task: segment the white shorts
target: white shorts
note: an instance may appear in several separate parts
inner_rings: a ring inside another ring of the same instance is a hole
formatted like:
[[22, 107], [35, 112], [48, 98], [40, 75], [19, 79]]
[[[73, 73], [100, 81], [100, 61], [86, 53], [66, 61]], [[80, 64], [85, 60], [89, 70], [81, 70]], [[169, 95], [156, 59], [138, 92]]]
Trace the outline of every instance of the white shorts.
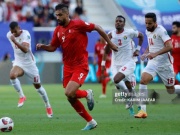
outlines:
[[38, 69], [36, 65], [37, 64], [32, 64], [27, 66], [19, 64], [15, 62], [14, 61], [13, 66], [17, 66], [23, 69], [23, 70], [25, 74], [26, 76], [27, 74], [28, 79], [34, 84], [39, 84], [40, 82], [39, 70]]
[[127, 63], [123, 66], [117, 66], [113, 65], [112, 67], [112, 71], [113, 77], [114, 78], [117, 73], [120, 72], [125, 75], [125, 79], [122, 80], [127, 81], [131, 81], [132, 74], [134, 74], [135, 66], [136, 68], [136, 63], [133, 61], [131, 61]]
[[145, 72], [151, 75], [152, 75], [153, 78], [158, 74], [161, 79], [163, 82], [165, 86], [173, 86], [175, 82], [174, 74], [173, 65], [162, 65], [161, 67], [157, 67], [154, 63], [150, 62], [149, 61], [147, 65], [144, 69], [143, 72]]

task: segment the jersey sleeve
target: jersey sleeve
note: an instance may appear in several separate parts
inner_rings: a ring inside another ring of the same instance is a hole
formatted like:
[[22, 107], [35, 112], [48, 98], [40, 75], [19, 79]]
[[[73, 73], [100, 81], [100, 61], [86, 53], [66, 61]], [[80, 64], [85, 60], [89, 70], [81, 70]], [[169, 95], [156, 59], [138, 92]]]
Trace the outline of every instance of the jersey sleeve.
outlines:
[[54, 46], [59, 47], [60, 43], [58, 37], [58, 27], [56, 27], [55, 31], [54, 31], [52, 39], [50, 44], [52, 45], [50, 46]]
[[95, 26], [95, 24], [82, 21], [83, 20], [78, 20], [77, 22], [77, 26], [80, 31], [86, 32], [90, 32], [94, 30]]
[[129, 32], [131, 38], [138, 37], [139, 35], [139, 31], [132, 29], [130, 29]]
[[10, 41], [10, 37], [11, 35], [9, 31], [6, 36], [9, 41]]
[[164, 43], [169, 40], [171, 39], [168, 34], [165, 28], [163, 27], [162, 26], [159, 32], [159, 35], [163, 41]]
[[31, 44], [31, 37], [29, 32], [27, 30], [24, 35], [23, 33], [22, 44], [24, 42], [30, 44]]

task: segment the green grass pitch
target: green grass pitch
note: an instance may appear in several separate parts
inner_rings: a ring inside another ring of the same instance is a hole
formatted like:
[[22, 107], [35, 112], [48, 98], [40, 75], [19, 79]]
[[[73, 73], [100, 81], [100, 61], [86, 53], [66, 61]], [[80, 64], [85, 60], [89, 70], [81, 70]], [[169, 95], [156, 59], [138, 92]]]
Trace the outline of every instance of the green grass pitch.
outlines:
[[[39, 95], [35, 90], [32, 85], [24, 85], [22, 86], [27, 99], [23, 107], [21, 108], [17, 108], [18, 95], [15, 91], [12, 86], [8, 86], [0, 85], [0, 117], [6, 116], [12, 118], [15, 124], [13, 131], [9, 133], [0, 133], [0, 134], [25, 135], [126, 135], [124, 134], [131, 135], [180, 135], [180, 104], [172, 104], [171, 101], [176, 95], [168, 95], [166, 91], [164, 90], [159, 91], [162, 101], [155, 105], [151, 104], [147, 105], [148, 118], [144, 119], [136, 119], [130, 116], [129, 115], [128, 111], [124, 109], [125, 105], [116, 105], [112, 104], [112, 92], [113, 86], [108, 86], [107, 97], [106, 99], [98, 99], [101, 92], [101, 86], [98, 84], [84, 84], [82, 89], [86, 89], [90, 88], [94, 90], [95, 98], [95, 105], [94, 109], [91, 113], [94, 118], [98, 123], [98, 127], [96, 129], [89, 131], [80, 131], [87, 123], [75, 112], [66, 99], [62, 85], [57, 85], [54, 84], [50, 85], [43, 85], [47, 91], [51, 104], [53, 108], [54, 116], [52, 119], [47, 118], [44, 105]], [[154, 88], [164, 89], [164, 86], [160, 84], [152, 84], [147, 88]], [[87, 108], [85, 99], [81, 99], [85, 106]], [[135, 109], [137, 113], [137, 107], [135, 105]]]

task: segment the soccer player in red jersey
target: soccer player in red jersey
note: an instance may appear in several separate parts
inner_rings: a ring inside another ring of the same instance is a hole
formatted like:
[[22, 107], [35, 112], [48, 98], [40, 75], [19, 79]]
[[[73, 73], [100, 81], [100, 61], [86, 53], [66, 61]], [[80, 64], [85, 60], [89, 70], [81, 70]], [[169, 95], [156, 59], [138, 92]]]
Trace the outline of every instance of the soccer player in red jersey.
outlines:
[[[103, 72], [103, 77], [101, 74], [101, 65], [102, 59], [104, 52], [104, 48], [106, 44], [104, 39], [101, 36], [100, 38], [96, 44], [95, 46], [94, 59], [94, 65], [98, 64], [98, 69], [96, 73], [96, 77], [97, 75], [98, 80], [102, 85], [102, 95], [100, 95], [100, 98], [106, 98], [106, 86], [109, 81], [110, 81], [109, 74], [108, 75], [107, 71]], [[106, 69], [110, 68], [111, 62], [111, 58], [109, 54], [109, 57], [106, 58], [106, 62], [105, 67], [106, 65]]]
[[[175, 77], [178, 73], [179, 71], [180, 73], [180, 22], [176, 21], [172, 23], [172, 35], [171, 37], [173, 46], [172, 55], [174, 59], [173, 68], [174, 66]], [[175, 84], [178, 84], [178, 82], [176, 79]]]
[[62, 47], [63, 59], [64, 66], [63, 73], [64, 77], [63, 78], [63, 86], [65, 89], [65, 96], [66, 94], [68, 100], [77, 113], [87, 121], [87, 124], [83, 130], [89, 130], [95, 128], [97, 125], [97, 123], [92, 117], [86, 110], [82, 103], [80, 102], [79, 98], [86, 98], [87, 100], [88, 109], [91, 111], [93, 109], [94, 105], [93, 93], [92, 90], [81, 90], [79, 89], [84, 82], [85, 79], [88, 73], [88, 53], [86, 50], [88, 39], [86, 32], [90, 32], [94, 30], [96, 30], [106, 41], [112, 49], [117, 51], [118, 50], [116, 46], [110, 40], [103, 29], [99, 26], [92, 23], [88, 23], [81, 20], [73, 20], [69, 19], [69, 11], [67, 6], [63, 4], [58, 4], [55, 8], [55, 15], [59, 25], [55, 29], [51, 43], [48, 45], [41, 44], [37, 44], [37, 49], [42, 49], [51, 52], [55, 51], [58, 47]]

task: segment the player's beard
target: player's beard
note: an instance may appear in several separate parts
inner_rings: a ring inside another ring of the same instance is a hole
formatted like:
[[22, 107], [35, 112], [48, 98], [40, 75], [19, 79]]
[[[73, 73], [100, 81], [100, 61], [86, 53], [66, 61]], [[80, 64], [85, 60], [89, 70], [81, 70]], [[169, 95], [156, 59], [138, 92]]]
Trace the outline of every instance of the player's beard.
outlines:
[[146, 27], [147, 31], [153, 32], [155, 30], [155, 26], [151, 27], [153, 28], [147, 28]]
[[57, 20], [59, 25], [64, 26], [65, 24], [65, 20], [59, 21], [61, 20]]
[[178, 33], [178, 31], [172, 31], [173, 36], [174, 35], [177, 35]]

